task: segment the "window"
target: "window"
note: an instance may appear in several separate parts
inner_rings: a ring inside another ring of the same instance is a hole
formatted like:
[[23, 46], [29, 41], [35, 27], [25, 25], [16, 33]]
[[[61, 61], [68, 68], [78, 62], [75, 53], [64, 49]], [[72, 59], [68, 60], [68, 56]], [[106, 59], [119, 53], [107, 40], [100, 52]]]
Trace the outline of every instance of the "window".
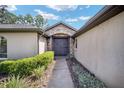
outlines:
[[0, 36], [0, 58], [7, 58], [7, 41], [4, 37]]
[[77, 49], [77, 38], [75, 41], [75, 46]]

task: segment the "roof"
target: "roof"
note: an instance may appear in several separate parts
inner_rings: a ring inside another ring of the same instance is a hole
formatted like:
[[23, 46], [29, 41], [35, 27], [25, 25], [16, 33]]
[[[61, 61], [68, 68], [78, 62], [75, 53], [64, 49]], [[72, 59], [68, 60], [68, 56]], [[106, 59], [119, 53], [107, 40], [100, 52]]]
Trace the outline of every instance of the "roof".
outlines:
[[43, 33], [41, 29], [35, 26], [27, 24], [0, 24], [0, 32], [37, 32], [41, 34], [42, 33]]
[[25, 24], [0, 24], [0, 29], [3, 28], [38, 28], [36, 26]]
[[76, 37], [88, 31], [94, 27], [100, 24], [109, 19], [123, 11], [124, 11], [124, 6], [122, 5], [108, 5], [103, 8], [94, 16], [82, 27], [78, 30], [79, 31], [72, 36], [75, 37]]
[[63, 22], [59, 22], [45, 29], [45, 31], [47, 31], [59, 25], [63, 25], [73, 30], [73, 31], [77, 31], [77, 29]]

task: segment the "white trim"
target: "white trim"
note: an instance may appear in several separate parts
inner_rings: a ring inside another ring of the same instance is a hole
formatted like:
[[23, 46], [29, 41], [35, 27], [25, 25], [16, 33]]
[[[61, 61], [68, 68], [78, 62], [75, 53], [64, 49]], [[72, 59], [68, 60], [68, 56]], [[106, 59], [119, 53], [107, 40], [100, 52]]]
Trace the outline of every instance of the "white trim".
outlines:
[[7, 60], [9, 58], [0, 58], [0, 60]]

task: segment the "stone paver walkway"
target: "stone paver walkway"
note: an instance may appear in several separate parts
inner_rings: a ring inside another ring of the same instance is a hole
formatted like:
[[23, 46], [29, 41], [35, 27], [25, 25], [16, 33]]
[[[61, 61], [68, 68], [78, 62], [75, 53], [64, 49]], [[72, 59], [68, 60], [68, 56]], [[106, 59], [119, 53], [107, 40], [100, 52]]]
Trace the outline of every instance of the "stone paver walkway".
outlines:
[[67, 65], [65, 57], [56, 57], [56, 62], [53, 72], [52, 76], [48, 84], [48, 88], [73, 88], [74, 87], [70, 73]]

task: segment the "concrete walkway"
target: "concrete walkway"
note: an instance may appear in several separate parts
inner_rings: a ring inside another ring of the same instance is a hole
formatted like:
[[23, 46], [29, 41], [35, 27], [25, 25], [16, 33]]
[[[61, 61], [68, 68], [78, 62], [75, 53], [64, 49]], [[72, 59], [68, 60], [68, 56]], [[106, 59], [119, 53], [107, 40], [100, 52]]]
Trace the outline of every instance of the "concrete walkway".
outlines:
[[56, 57], [56, 62], [53, 72], [52, 76], [48, 84], [48, 88], [73, 88], [74, 87], [70, 73], [67, 65], [65, 57]]

